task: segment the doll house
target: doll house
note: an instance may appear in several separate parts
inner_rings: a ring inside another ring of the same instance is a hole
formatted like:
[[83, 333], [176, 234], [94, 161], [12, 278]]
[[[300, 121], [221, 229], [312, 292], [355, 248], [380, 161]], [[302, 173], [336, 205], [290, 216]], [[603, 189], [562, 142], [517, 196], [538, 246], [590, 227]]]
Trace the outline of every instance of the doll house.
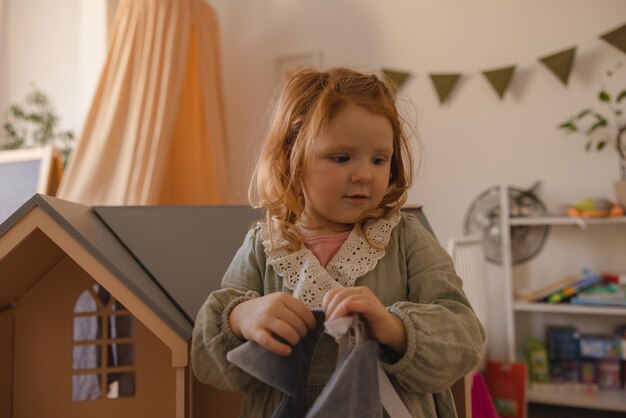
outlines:
[[208, 294], [219, 287], [222, 275], [253, 221], [261, 217], [261, 212], [244, 206], [212, 206], [90, 207], [36, 194], [0, 225], [0, 417], [135, 417], [144, 416], [169, 418], [238, 416], [241, 395], [222, 392], [198, 382], [191, 374], [189, 348], [195, 315]]
[[[195, 382], [190, 373], [188, 347], [196, 312], [210, 291], [218, 288], [221, 276], [253, 220], [259, 217], [259, 213], [246, 207], [88, 207], [42, 195], [35, 195], [0, 226], [0, 416], [27, 417], [41, 416], [54, 417], [190, 417], [192, 410], [203, 410], [202, 402], [210, 404], [212, 413], [198, 416], [229, 416], [216, 412], [229, 406], [237, 410], [237, 398], [227, 403], [229, 394], [211, 394], [210, 388]], [[216, 395], [220, 402], [210, 402]]]

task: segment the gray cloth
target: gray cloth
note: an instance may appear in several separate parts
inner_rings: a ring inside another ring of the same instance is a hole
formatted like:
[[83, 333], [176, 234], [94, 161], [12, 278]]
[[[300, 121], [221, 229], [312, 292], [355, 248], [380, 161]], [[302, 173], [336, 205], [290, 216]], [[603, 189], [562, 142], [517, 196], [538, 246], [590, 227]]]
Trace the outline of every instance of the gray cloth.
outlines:
[[300, 418], [305, 416], [307, 403], [306, 392], [311, 360], [320, 337], [323, 332], [324, 315], [322, 311], [314, 310], [312, 312], [316, 320], [316, 328], [308, 332], [306, 336], [294, 347], [288, 356], [282, 356], [269, 351], [252, 341], [247, 342], [227, 353], [227, 359], [251, 375], [282, 392], [283, 397], [273, 414], [271, 418]]
[[289, 356], [283, 356], [270, 352], [251, 340], [226, 353], [228, 360], [246, 372], [283, 393], [283, 398], [272, 414], [272, 418], [312, 418], [382, 418], [382, 410], [378, 384], [378, 344], [374, 341], [365, 341], [349, 348], [339, 361], [336, 370], [308, 413], [307, 408], [306, 390], [311, 361], [316, 346], [323, 332], [324, 313], [318, 310], [312, 310], [316, 320], [316, 328], [312, 330], [293, 348]]
[[378, 356], [379, 352], [378, 345], [375, 341], [370, 340], [358, 344], [348, 350], [345, 355], [341, 358], [335, 371], [305, 418], [382, 418], [382, 410], [378, 379]]

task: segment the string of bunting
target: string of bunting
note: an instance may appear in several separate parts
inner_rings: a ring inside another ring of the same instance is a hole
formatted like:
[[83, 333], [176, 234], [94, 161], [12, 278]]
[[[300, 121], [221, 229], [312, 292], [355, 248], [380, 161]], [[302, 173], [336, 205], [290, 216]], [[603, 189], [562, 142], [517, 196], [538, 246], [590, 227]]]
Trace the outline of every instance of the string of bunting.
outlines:
[[[540, 62], [558, 78], [563, 84], [567, 85], [575, 58], [576, 46], [539, 58]], [[512, 81], [516, 69], [516, 65], [482, 71], [483, 75], [499, 97], [503, 98]], [[463, 74], [459, 73], [434, 73], [429, 76], [439, 99], [440, 105], [447, 101]], [[626, 54], [626, 24], [625, 24], [598, 37]], [[411, 77], [411, 73], [402, 71], [383, 68], [382, 73], [389, 79], [396, 90], [400, 90]]]

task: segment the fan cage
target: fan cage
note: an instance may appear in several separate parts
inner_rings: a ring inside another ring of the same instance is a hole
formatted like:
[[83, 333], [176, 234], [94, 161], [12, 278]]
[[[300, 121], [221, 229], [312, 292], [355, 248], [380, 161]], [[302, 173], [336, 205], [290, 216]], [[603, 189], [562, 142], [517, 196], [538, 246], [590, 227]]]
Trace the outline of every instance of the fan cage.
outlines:
[[[500, 208], [500, 186], [492, 186], [480, 194], [472, 203], [466, 215], [464, 225], [464, 234], [469, 235], [480, 235], [485, 243], [485, 252], [486, 258], [490, 263], [502, 265], [502, 260]], [[512, 264], [517, 265], [527, 262], [538, 254], [543, 247], [548, 237], [550, 228], [548, 225], [510, 226]], [[511, 218], [538, 216], [543, 216], [547, 214], [547, 209], [532, 190], [525, 190], [514, 187], [508, 187], [508, 193], [509, 211]]]

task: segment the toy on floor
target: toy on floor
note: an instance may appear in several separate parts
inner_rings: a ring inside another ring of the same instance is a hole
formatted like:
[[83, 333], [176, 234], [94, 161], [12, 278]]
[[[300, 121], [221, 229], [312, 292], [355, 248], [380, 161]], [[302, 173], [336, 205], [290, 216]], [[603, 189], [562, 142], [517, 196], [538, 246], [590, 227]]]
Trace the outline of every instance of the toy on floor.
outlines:
[[624, 216], [624, 208], [616, 204], [605, 198], [599, 198], [595, 199], [588, 197], [581, 201], [570, 205], [567, 209], [567, 216], [572, 217], [597, 218], [600, 217], [613, 217]]

